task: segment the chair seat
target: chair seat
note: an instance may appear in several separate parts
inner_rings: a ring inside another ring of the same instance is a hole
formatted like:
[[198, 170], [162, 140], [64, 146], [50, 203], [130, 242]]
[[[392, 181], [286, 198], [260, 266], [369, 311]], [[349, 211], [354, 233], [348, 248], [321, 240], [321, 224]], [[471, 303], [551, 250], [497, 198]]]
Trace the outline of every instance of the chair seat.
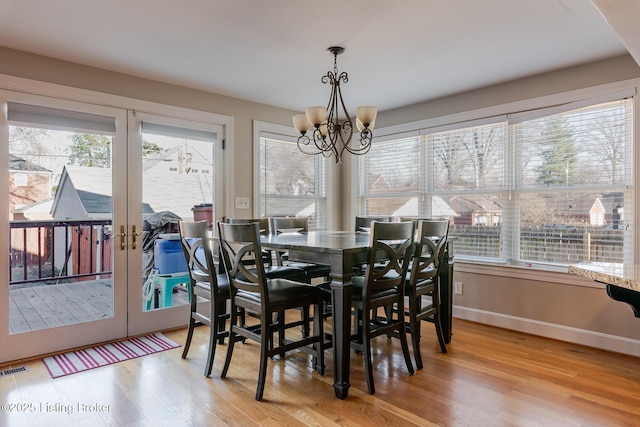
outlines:
[[294, 262], [287, 262], [286, 266], [300, 269], [304, 271], [308, 279], [313, 278], [321, 277], [325, 277], [329, 276], [331, 270], [329, 266], [321, 264], [316, 264], [300, 262]]
[[[312, 304], [322, 297], [322, 291], [314, 286], [303, 283], [297, 282], [282, 278], [275, 278], [273, 279], [268, 279], [267, 283], [269, 302], [272, 307], [279, 309], [286, 309], [290, 307], [297, 307], [308, 304]], [[237, 297], [259, 304], [260, 300], [260, 295], [256, 293], [252, 293], [238, 290]]]
[[[280, 278], [287, 279], [295, 281], [304, 281], [306, 277], [305, 271], [299, 268], [294, 267], [288, 266], [275, 266], [267, 267], [265, 266], [264, 270], [265, 274], [268, 279]], [[253, 268], [250, 272], [255, 273]]]

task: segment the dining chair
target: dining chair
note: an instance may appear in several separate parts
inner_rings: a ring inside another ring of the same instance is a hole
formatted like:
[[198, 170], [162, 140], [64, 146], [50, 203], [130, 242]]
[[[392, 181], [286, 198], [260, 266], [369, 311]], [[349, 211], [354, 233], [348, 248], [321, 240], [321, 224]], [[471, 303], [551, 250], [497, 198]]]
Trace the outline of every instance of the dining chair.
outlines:
[[[330, 281], [330, 266], [321, 264], [293, 261], [288, 260], [288, 254], [285, 252], [277, 252], [276, 255], [278, 265], [284, 265], [302, 269], [306, 276], [305, 281], [310, 284], [314, 278], [323, 278], [321, 289], [325, 299], [325, 311], [323, 315], [326, 319], [330, 316], [331, 300], [331, 293], [327, 292], [324, 286]], [[289, 232], [309, 232], [308, 217], [271, 217], [269, 220], [271, 234], [279, 234]], [[302, 333], [304, 335], [309, 333], [308, 326], [310, 321], [309, 312], [303, 312], [303, 319], [304, 323]]]
[[[226, 329], [226, 320], [230, 317], [226, 309], [226, 304], [230, 297], [229, 282], [226, 274], [217, 274], [214, 259], [213, 248], [218, 246], [208, 238], [208, 221], [179, 221], [179, 230], [182, 246], [190, 277], [190, 315], [186, 339], [182, 356], [184, 360], [187, 356], [195, 327], [199, 324], [205, 324], [210, 326], [209, 348], [205, 368], [205, 376], [210, 376], [216, 350], [216, 343], [222, 344], [229, 333]], [[210, 302], [210, 310], [208, 316], [197, 311], [199, 298]]]
[[375, 221], [376, 222], [392, 222], [393, 217], [389, 216], [368, 216], [364, 217], [356, 216], [355, 219], [355, 232], [369, 232], [371, 227], [371, 223]]
[[405, 316], [409, 319], [406, 326], [411, 336], [414, 356], [416, 363], [417, 369], [422, 369], [423, 365], [420, 352], [421, 321], [429, 321], [434, 323], [437, 336], [442, 353], [447, 353], [440, 317], [440, 291], [439, 268], [444, 256], [448, 236], [449, 220], [418, 220], [415, 248], [406, 282], [405, 291], [408, 298], [408, 305], [405, 309]]
[[[238, 336], [253, 340], [260, 344], [260, 358], [257, 387], [255, 399], [259, 401], [263, 398], [268, 359], [273, 356], [297, 349], [307, 352], [313, 356], [313, 365], [320, 375], [324, 375], [324, 363], [323, 322], [321, 314], [323, 310], [323, 298], [321, 290], [306, 283], [280, 278], [267, 279], [261, 257], [255, 257], [255, 268], [249, 269], [244, 262], [246, 257], [251, 258], [253, 253], [261, 253], [261, 247], [258, 224], [237, 224], [219, 223], [221, 249], [230, 284], [231, 303], [230, 337], [225, 362], [221, 376], [226, 378], [234, 350], [234, 344]], [[299, 309], [306, 306], [313, 306], [313, 333], [294, 340], [285, 334], [288, 329], [301, 324], [297, 321], [286, 323], [287, 319], [279, 314], [294, 309]], [[259, 328], [248, 326], [243, 322], [239, 322], [239, 313], [243, 311], [251, 312], [259, 318]], [[273, 338], [274, 334], [278, 334], [277, 345]], [[274, 315], [278, 318], [277, 323], [273, 322]]]
[[[382, 335], [395, 335], [399, 336], [406, 365], [410, 374], [414, 373], [407, 341], [404, 315], [405, 281], [413, 249], [414, 227], [412, 222], [389, 223], [381, 222], [372, 222], [366, 268], [364, 276], [356, 276], [352, 278], [353, 289], [352, 304], [355, 313], [354, 324], [356, 328], [356, 339], [351, 341], [353, 349], [364, 354], [365, 371], [368, 393], [375, 394], [373, 374], [371, 347], [372, 338]], [[377, 317], [378, 308], [397, 306], [399, 311], [390, 311], [389, 315]]]

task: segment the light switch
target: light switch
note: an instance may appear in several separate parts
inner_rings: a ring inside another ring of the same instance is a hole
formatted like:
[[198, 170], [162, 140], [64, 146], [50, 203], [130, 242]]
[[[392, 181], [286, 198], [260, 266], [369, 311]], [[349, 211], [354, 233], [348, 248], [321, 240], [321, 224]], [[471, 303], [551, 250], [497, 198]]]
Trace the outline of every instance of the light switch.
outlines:
[[235, 197], [235, 208], [238, 209], [249, 209], [249, 198], [243, 197]]

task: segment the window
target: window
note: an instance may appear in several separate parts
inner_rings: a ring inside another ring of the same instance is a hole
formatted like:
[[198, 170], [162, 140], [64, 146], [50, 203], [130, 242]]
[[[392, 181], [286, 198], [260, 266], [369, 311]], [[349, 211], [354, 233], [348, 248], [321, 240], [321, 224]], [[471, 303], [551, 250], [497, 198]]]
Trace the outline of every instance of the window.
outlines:
[[421, 130], [419, 136], [394, 138], [377, 142], [369, 153], [360, 159], [359, 213], [366, 215], [392, 215], [398, 217], [448, 217], [451, 222], [450, 234], [457, 236], [456, 257], [469, 260], [530, 267], [563, 266], [580, 261], [633, 262], [632, 255], [633, 170], [633, 103], [631, 97], [607, 102], [583, 102], [442, 127]]
[[257, 212], [260, 217], [279, 216], [299, 216], [309, 217], [309, 229], [325, 229], [327, 225], [327, 199], [326, 195], [327, 181], [326, 161], [324, 157], [306, 155], [298, 149], [295, 137], [288, 133], [294, 131], [283, 127], [263, 123], [259, 123], [257, 132], [258, 140], [256, 152], [258, 156], [258, 171], [257, 196], [259, 212]]

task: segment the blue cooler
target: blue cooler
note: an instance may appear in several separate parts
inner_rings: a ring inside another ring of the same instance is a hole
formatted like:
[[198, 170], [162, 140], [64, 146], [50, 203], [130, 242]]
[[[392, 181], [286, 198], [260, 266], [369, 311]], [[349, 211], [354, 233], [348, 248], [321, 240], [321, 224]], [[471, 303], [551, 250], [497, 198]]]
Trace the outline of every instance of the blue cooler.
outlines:
[[185, 259], [179, 234], [174, 233], [172, 234], [161, 234], [159, 239], [155, 240], [154, 245], [154, 267], [158, 269], [158, 273], [162, 275], [177, 273], [183, 273], [188, 271], [187, 263]]

